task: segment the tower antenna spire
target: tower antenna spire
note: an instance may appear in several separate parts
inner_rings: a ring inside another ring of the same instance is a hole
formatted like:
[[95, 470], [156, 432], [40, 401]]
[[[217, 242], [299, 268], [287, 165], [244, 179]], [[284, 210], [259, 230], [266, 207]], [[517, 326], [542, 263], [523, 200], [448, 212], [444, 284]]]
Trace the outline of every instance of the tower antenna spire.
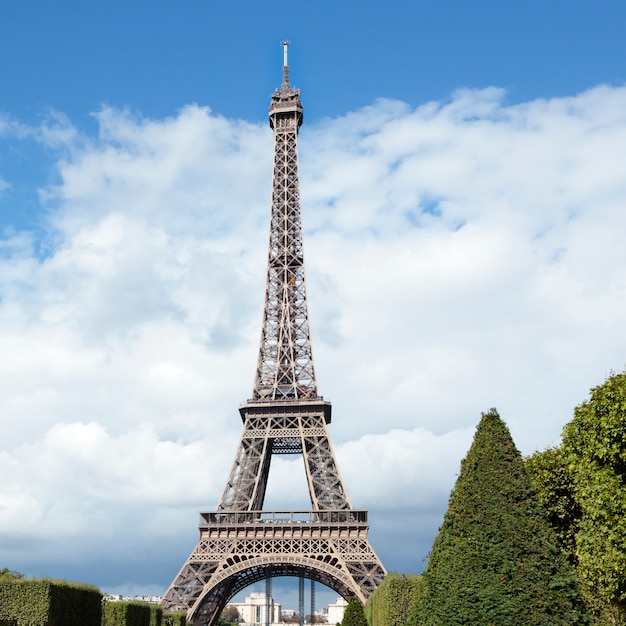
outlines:
[[288, 48], [291, 42], [284, 40], [281, 44], [283, 47], [283, 55], [284, 59], [283, 64], [283, 75], [282, 88], [286, 89], [290, 88], [289, 79], [288, 53]]

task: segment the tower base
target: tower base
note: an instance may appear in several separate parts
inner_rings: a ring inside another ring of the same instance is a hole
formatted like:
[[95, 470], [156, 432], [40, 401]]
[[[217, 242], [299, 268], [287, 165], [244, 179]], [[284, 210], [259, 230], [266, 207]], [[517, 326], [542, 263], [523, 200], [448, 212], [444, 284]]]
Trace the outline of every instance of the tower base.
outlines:
[[351, 510], [320, 510], [316, 511], [274, 511], [214, 512], [201, 514], [199, 542], [162, 599], [162, 609], [169, 611], [185, 610], [188, 618], [197, 626], [213, 625], [228, 601], [237, 593], [255, 582], [277, 576], [290, 576], [307, 578], [325, 585], [345, 598], [356, 595], [363, 603], [381, 583], [386, 572], [368, 540], [367, 512]]

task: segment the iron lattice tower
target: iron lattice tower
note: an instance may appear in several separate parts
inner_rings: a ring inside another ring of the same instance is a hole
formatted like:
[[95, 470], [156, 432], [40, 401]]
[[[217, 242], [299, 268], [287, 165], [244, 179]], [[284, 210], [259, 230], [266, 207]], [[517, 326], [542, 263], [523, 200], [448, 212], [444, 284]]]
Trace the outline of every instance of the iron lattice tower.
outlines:
[[[285, 42], [282, 86], [271, 97], [269, 120], [274, 133], [274, 160], [266, 291], [260, 347], [251, 399], [239, 407], [244, 428], [225, 488], [215, 512], [201, 514], [199, 542], [166, 592], [162, 601], [164, 610], [184, 610], [195, 625], [213, 624], [230, 598], [254, 582], [277, 576], [299, 576], [323, 583], [345, 598], [356, 595], [363, 603], [380, 584], [386, 572], [368, 540], [367, 512], [352, 510], [334, 455], [327, 429], [331, 419], [331, 404], [318, 395], [309, 328], [304, 266], [297, 141], [303, 118], [300, 91], [291, 87]], [[303, 456], [312, 509], [308, 511], [263, 511], [263, 506], [272, 455], [276, 454], [298, 454]]]

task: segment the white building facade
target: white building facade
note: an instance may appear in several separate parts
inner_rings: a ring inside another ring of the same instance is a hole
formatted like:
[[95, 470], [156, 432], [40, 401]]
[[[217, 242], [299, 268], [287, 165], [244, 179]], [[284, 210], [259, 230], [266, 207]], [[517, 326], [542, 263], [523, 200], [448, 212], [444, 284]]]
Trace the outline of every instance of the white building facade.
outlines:
[[272, 626], [282, 624], [281, 615], [281, 605], [274, 602], [270, 596], [269, 600], [264, 592], [253, 592], [246, 597], [243, 603], [229, 603], [229, 606], [235, 607], [239, 613], [241, 624], [253, 626], [265, 626], [268, 622], [267, 618], [269, 610], [270, 621], [269, 622]]
[[343, 597], [339, 597], [335, 603], [328, 606], [327, 620], [329, 625], [333, 625], [341, 623], [344, 615], [345, 609], [348, 603]]
[[[269, 603], [265, 592], [253, 592], [242, 602], [230, 602], [227, 606], [236, 608], [239, 614], [240, 626], [266, 626], [268, 611], [269, 611], [271, 626], [284, 626], [283, 617], [292, 618], [298, 614], [294, 609], [282, 611], [282, 606], [269, 597]], [[331, 626], [341, 623], [348, 602], [339, 596], [334, 604], [330, 604], [327, 608], [316, 611], [316, 615], [323, 618]]]

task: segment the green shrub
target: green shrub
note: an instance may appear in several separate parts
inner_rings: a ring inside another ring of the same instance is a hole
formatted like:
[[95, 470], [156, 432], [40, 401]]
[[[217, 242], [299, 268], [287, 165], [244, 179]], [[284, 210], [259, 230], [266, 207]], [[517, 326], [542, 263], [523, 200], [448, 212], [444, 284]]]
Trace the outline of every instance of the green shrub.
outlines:
[[396, 573], [388, 573], [380, 586], [370, 597], [366, 605], [366, 613], [372, 626], [402, 626], [406, 623], [412, 607], [424, 594], [424, 585], [422, 577], [415, 574], [407, 575]]
[[164, 612], [163, 615], [162, 622], [163, 626], [187, 626], [188, 624], [185, 612]]
[[102, 626], [151, 626], [151, 607], [148, 603], [128, 602], [108, 602], [103, 605], [102, 616]]
[[147, 604], [150, 612], [150, 619], [149, 626], [162, 626], [163, 610], [159, 605], [155, 604]]
[[98, 589], [92, 586], [61, 581], [16, 579], [0, 581], [0, 622], [17, 626], [100, 626], [101, 618], [101, 603], [102, 595]]

